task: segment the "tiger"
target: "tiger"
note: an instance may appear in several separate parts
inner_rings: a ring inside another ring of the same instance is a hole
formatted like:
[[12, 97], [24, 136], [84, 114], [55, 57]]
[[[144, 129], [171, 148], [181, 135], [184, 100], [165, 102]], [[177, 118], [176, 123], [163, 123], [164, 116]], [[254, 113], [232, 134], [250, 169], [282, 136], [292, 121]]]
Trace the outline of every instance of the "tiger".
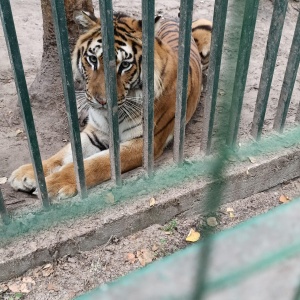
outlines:
[[[85, 98], [89, 104], [87, 125], [80, 134], [87, 188], [95, 186], [111, 178], [111, 169], [109, 151], [109, 126], [103, 60], [103, 53], [101, 29], [101, 21], [92, 13], [81, 11], [75, 13], [75, 20], [82, 32], [77, 41], [72, 56], [72, 63], [74, 80], [83, 80], [85, 85]], [[114, 46], [116, 62], [116, 75], [120, 149], [121, 172], [123, 173], [141, 166], [143, 162], [143, 116], [142, 43], [142, 21], [129, 16], [123, 13], [115, 13], [113, 17], [114, 35]], [[177, 21], [164, 19], [160, 16], [155, 16], [154, 65], [154, 158], [161, 156], [165, 147], [173, 139], [175, 115], [178, 56], [179, 26]], [[202, 69], [207, 63], [209, 55], [211, 31], [211, 23], [205, 20], [193, 22], [187, 93], [186, 123], [191, 119], [199, 102], [202, 88]], [[43, 161], [43, 168], [49, 197], [53, 199], [62, 199], [71, 197], [77, 194], [76, 178], [70, 143], [51, 157]], [[13, 171], [9, 179], [11, 186], [16, 190], [37, 193], [33, 165], [26, 164]]]

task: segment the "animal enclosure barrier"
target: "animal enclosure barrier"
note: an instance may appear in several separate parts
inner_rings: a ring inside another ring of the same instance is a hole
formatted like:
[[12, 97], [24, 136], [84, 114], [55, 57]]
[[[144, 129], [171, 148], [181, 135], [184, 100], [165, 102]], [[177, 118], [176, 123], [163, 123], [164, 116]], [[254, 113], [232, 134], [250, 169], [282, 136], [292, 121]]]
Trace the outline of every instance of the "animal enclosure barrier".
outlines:
[[[155, 10], [154, 1], [142, 0], [143, 28], [143, 58], [142, 62], [143, 74], [144, 136], [144, 166], [147, 177], [142, 183], [138, 180], [131, 182], [130, 186], [122, 185], [121, 174], [116, 77], [116, 67], [114, 45], [113, 9], [111, 0], [99, 0], [104, 55], [106, 91], [110, 129], [110, 157], [112, 178], [117, 187], [113, 191], [116, 198], [131, 198], [138, 188], [148, 186], [147, 191], [153, 190], [157, 191], [163, 188], [173, 186], [200, 175], [212, 177], [215, 181], [207, 194], [206, 209], [214, 211], [219, 207], [226, 184], [225, 170], [228, 164], [229, 156], [235, 155], [239, 158], [265, 154], [274, 151], [278, 151], [284, 147], [300, 145], [300, 129], [298, 125], [291, 129], [284, 130], [286, 118], [299, 66], [300, 32], [300, 19], [299, 14], [278, 102], [278, 106], [274, 124], [274, 130], [283, 134], [264, 137], [262, 132], [281, 35], [289, 0], [275, 0], [273, 12], [263, 65], [252, 125], [252, 135], [257, 140], [242, 147], [237, 146], [239, 127], [257, 14], [258, 10], [259, 0], [235, 1], [236, 6], [244, 12], [239, 40], [229, 41], [229, 46], [237, 42], [239, 46], [234, 74], [227, 74], [232, 80], [232, 86], [228, 86], [229, 92], [220, 100], [225, 106], [229, 105], [229, 114], [222, 113], [215, 121], [220, 77], [224, 36], [226, 27], [228, 0], [215, 0], [210, 60], [207, 77], [201, 147], [202, 152], [216, 155], [201, 157], [191, 163], [185, 161], [183, 149], [185, 136], [187, 85], [189, 69], [191, 29], [193, 8], [194, 4], [192, 0], [180, 0], [180, 21], [179, 58], [177, 82], [176, 108], [174, 138], [174, 160], [176, 165], [165, 171], [154, 172], [154, 45], [155, 34], [154, 29]], [[86, 187], [77, 111], [63, 1], [51, 0], [52, 10], [57, 40], [70, 134], [78, 191], [81, 199], [87, 198], [85, 202], [80, 202], [75, 208], [63, 203], [52, 207], [48, 196], [26, 83], [9, 0], [0, 0], [0, 14], [14, 74], [32, 161], [34, 167], [39, 196], [45, 208], [47, 218], [56, 221], [102, 210], [101, 195], [88, 195]], [[20, 234], [20, 228], [14, 219], [10, 218], [5, 205], [5, 201], [0, 190], [0, 209], [4, 224], [1, 238], [5, 240]], [[44, 228], [45, 215], [34, 218], [34, 225], [23, 226], [22, 232]], [[195, 293], [194, 299], [200, 299], [202, 280], [206, 276], [204, 271], [200, 277], [198, 289]], [[295, 125], [300, 119], [300, 104], [295, 119]], [[222, 128], [223, 124], [228, 124], [225, 134]], [[178, 171], [182, 172], [181, 176], [173, 175]], [[206, 249], [208, 253], [211, 245]]]

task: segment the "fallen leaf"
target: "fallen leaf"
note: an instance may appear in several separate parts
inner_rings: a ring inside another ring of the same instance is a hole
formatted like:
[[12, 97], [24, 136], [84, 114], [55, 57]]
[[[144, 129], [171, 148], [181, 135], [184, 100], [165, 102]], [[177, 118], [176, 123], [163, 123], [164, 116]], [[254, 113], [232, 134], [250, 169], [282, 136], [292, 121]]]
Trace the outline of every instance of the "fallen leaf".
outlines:
[[164, 233], [167, 235], [171, 235], [171, 231], [165, 231]]
[[8, 290], [8, 286], [6, 285], [0, 285], [0, 294], [4, 293]]
[[28, 287], [26, 283], [22, 283], [20, 288], [20, 292], [25, 293], [26, 293], [26, 294], [30, 292], [30, 289], [29, 291]]
[[230, 212], [229, 215], [230, 218], [234, 218], [235, 217], [233, 213], [234, 212]]
[[16, 132], [16, 136], [24, 132], [22, 131], [24, 130], [19, 129], [17, 129]]
[[23, 277], [22, 281], [25, 283], [30, 283], [34, 285], [35, 285], [35, 281], [30, 277]]
[[5, 184], [7, 181], [7, 177], [0, 177], [0, 184]]
[[133, 264], [134, 262], [135, 264], [136, 259], [135, 255], [132, 253], [128, 253], [126, 256], [125, 260]]
[[113, 193], [110, 192], [106, 194], [104, 198], [105, 202], [109, 204], [114, 204], [115, 202], [115, 198], [113, 194]]
[[68, 259], [68, 262], [72, 263], [76, 263], [76, 260], [74, 258], [70, 257], [68, 257], [67, 261]]
[[53, 266], [50, 264], [48, 264], [44, 266], [42, 270], [42, 273], [43, 277], [47, 277], [51, 275], [54, 271]]
[[152, 247], [152, 251], [154, 251], [154, 252], [158, 250], [158, 246], [157, 245], [153, 245]]
[[227, 212], [234, 212], [234, 209], [229, 207], [229, 208], [226, 209]]
[[59, 287], [51, 283], [49, 283], [47, 287], [47, 288], [49, 291], [53, 291], [57, 292], [61, 289]]
[[155, 197], [154, 199], [153, 196], [150, 200], [150, 204], [149, 202], [150, 207], [154, 206], [156, 203]]
[[45, 269], [52, 268], [52, 264], [48, 263], [50, 264], [47, 264], [41, 268]]
[[254, 164], [255, 162], [256, 164], [256, 159], [252, 157], [248, 157], [249, 161]]
[[151, 262], [152, 262], [154, 256], [152, 252], [148, 249], [142, 249], [139, 251], [137, 251], [137, 257], [141, 265], [144, 266]]
[[194, 230], [195, 229], [190, 229], [190, 231], [187, 237], [186, 236], [186, 241], [191, 242], [195, 242], [199, 240], [200, 238], [200, 233]]
[[206, 224], [212, 227], [214, 227], [218, 225], [218, 223], [215, 217], [208, 217], [206, 222], [208, 223]]
[[21, 291], [21, 287], [20, 284], [14, 283], [10, 284], [8, 284], [8, 287], [11, 292], [16, 293]]
[[285, 196], [286, 195], [281, 195], [279, 199], [280, 202], [283, 203], [289, 203], [290, 202], [289, 197]]

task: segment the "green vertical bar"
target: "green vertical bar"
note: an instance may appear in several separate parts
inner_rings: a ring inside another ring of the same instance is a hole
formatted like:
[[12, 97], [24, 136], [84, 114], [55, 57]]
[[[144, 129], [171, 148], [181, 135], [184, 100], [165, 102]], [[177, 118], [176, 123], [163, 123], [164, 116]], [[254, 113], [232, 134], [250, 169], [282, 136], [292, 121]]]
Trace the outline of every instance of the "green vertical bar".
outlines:
[[154, 160], [154, 151], [153, 147], [154, 133], [154, 125], [153, 121], [154, 115], [154, 35], [155, 5], [154, 1], [142, 0], [142, 17], [143, 15], [142, 26], [143, 39], [142, 41], [143, 45], [142, 62], [143, 90], [144, 120], [144, 166], [147, 172], [148, 176], [153, 176]]
[[78, 191], [82, 199], [87, 197], [87, 192], [85, 182], [85, 178], [83, 158], [77, 112], [76, 99], [74, 87], [69, 47], [66, 18], [65, 15], [64, 1], [56, 0], [51, 0], [52, 13], [54, 22], [55, 31], [60, 62], [65, 101], [70, 132], [71, 144], [74, 166], [76, 177]]
[[300, 59], [300, 53], [299, 55], [300, 47], [300, 14], [299, 12], [297, 22], [291, 47], [289, 57], [285, 74], [282, 87], [281, 92], [278, 103], [277, 111], [273, 127], [276, 130], [282, 132], [285, 122], [290, 102], [295, 82], [299, 65]]
[[203, 150], [206, 149], [206, 153], [209, 154], [211, 149], [212, 136], [214, 120], [217, 97], [218, 86], [219, 82], [220, 70], [222, 56], [222, 52], [224, 36], [226, 19], [228, 3], [228, 0], [216, 0], [214, 6], [213, 27], [212, 34], [211, 47], [209, 67], [208, 71], [207, 88], [206, 98], [204, 104], [204, 116], [203, 133], [201, 147]]
[[4, 201], [4, 199], [0, 188], [0, 214], [2, 217], [4, 223], [7, 224], [9, 223], [9, 219], [6, 208]]
[[252, 125], [251, 132], [256, 139], [260, 138], [263, 126], [269, 95], [274, 71], [281, 36], [288, 2], [288, 0], [275, 0], [273, 12], [265, 55], [257, 98], [256, 103]]
[[101, 27], [103, 47], [104, 62], [105, 80], [106, 95], [107, 99], [108, 107], [108, 112], [110, 128], [110, 153], [111, 169], [112, 177], [115, 181], [117, 185], [121, 185], [121, 174], [120, 157], [119, 134], [118, 111], [117, 97], [116, 78], [116, 61], [114, 43], [113, 9], [111, 0], [99, 0], [100, 13], [101, 19]]
[[194, 0], [181, 0], [180, 7], [180, 18], [179, 33], [179, 37], [178, 60], [179, 58], [178, 66], [177, 75], [178, 73], [177, 82], [176, 105], [175, 123], [174, 136], [174, 161], [180, 165], [183, 161], [183, 156], [184, 140], [186, 117], [187, 90], [188, 80], [189, 61], [190, 55], [191, 33], [192, 20], [193, 4]]
[[5, 37], [10, 59], [12, 65], [18, 97], [23, 117], [25, 130], [27, 135], [31, 159], [32, 160], [35, 173], [35, 177], [37, 184], [37, 188], [39, 196], [42, 200], [44, 206], [47, 207], [50, 205], [48, 197], [43, 169], [36, 133], [30, 102], [27, 86], [22, 63], [21, 56], [17, 39], [14, 23], [9, 0], [0, 0], [0, 15]]
[[254, 33], [258, 7], [259, 0], [247, 0], [245, 4], [243, 22], [240, 42], [239, 46], [239, 50], [235, 75], [235, 81], [233, 91], [231, 106], [229, 125], [227, 140], [227, 144], [230, 146], [234, 146], [236, 142], [238, 131], [243, 100], [245, 87], [247, 76], [252, 45]]

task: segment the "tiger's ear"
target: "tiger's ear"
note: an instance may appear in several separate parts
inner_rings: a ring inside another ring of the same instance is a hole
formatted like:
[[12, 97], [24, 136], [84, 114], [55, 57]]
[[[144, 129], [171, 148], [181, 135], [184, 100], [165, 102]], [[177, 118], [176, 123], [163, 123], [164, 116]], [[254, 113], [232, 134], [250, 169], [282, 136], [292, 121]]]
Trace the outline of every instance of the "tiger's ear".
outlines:
[[[161, 15], [157, 15], [155, 18], [154, 25], [155, 33], [156, 35], [156, 33], [160, 27], [160, 21], [162, 18], [162, 16]], [[140, 29], [141, 31], [142, 29], [142, 20], [139, 20], [138, 22]]]
[[85, 11], [80, 11], [76, 10], [78, 11], [74, 11], [74, 19], [75, 23], [79, 25], [79, 27], [80, 33], [84, 33], [88, 31], [91, 28], [101, 23], [100, 22], [100, 21], [93, 13]]

